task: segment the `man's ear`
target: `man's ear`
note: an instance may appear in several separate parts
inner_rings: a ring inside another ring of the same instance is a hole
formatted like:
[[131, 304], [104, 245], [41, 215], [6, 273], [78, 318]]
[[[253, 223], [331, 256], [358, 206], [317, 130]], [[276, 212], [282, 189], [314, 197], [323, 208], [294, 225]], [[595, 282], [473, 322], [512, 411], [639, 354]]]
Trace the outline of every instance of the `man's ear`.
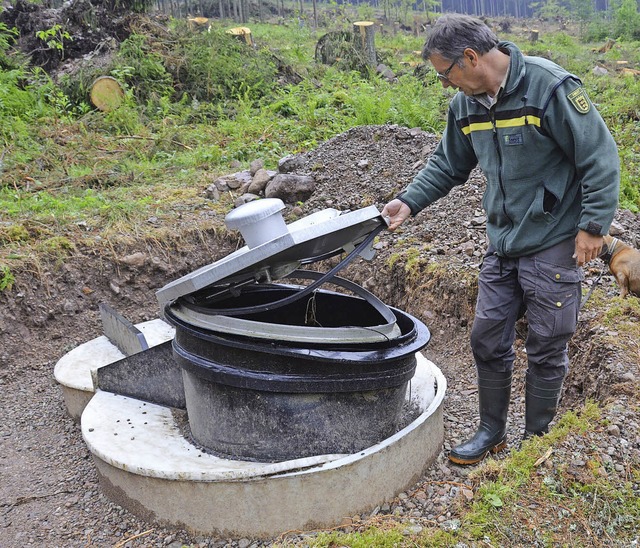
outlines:
[[463, 52], [463, 56], [467, 58], [469, 62], [473, 67], [477, 66], [478, 62], [479, 56], [477, 52], [471, 48], [466, 48]]

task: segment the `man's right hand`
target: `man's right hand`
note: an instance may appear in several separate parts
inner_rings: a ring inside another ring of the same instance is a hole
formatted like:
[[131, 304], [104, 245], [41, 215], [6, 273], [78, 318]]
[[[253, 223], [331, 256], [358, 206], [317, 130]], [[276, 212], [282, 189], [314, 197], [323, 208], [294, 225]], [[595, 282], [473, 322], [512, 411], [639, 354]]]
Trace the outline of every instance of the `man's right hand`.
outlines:
[[384, 206], [381, 215], [387, 221], [389, 231], [395, 231], [411, 214], [411, 208], [405, 203], [397, 198], [392, 200]]

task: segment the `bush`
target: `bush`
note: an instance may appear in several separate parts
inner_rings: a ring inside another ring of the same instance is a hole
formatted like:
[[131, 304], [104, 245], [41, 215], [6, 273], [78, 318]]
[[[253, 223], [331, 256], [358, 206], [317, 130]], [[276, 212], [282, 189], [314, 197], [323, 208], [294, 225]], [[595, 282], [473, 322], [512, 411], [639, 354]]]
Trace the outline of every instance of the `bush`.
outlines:
[[173, 75], [179, 93], [186, 93], [190, 98], [199, 101], [225, 101], [239, 97], [250, 100], [255, 100], [272, 91], [277, 85], [277, 69], [272, 55], [266, 50], [253, 49], [221, 29], [211, 28], [209, 32], [204, 32], [181, 37], [178, 47], [174, 50], [169, 68]]

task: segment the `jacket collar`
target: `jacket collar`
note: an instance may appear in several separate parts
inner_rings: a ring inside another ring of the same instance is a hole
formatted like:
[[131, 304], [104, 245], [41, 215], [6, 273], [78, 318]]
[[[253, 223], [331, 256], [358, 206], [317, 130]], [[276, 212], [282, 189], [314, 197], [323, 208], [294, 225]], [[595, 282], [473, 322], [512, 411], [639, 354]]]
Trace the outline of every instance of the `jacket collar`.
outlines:
[[510, 56], [509, 74], [503, 93], [506, 95], [513, 93], [520, 84], [525, 75], [526, 70], [525, 67], [524, 57], [520, 49], [513, 43], [506, 41], [500, 41], [497, 46], [498, 48]]

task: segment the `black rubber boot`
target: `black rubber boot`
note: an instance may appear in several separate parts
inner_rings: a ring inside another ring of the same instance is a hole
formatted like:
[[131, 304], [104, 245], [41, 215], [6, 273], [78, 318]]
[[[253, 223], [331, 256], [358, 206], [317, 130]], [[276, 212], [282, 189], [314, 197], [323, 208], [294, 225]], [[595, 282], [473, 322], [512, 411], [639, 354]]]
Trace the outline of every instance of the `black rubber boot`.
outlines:
[[525, 431], [524, 438], [527, 439], [537, 435], [542, 435], [548, 432], [548, 428], [549, 424], [555, 416], [562, 389], [563, 378], [548, 380], [539, 377], [528, 371], [526, 375], [525, 410]]
[[512, 372], [492, 372], [478, 369], [478, 385], [480, 422], [477, 432], [470, 440], [452, 449], [449, 455], [449, 459], [456, 464], [468, 465], [477, 463], [486, 457], [490, 451], [496, 453], [506, 447], [506, 429], [508, 409], [510, 400]]

